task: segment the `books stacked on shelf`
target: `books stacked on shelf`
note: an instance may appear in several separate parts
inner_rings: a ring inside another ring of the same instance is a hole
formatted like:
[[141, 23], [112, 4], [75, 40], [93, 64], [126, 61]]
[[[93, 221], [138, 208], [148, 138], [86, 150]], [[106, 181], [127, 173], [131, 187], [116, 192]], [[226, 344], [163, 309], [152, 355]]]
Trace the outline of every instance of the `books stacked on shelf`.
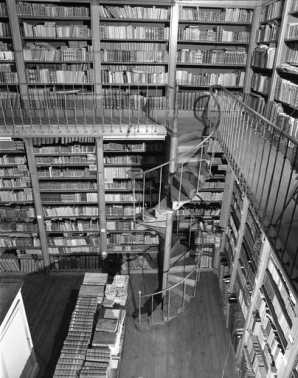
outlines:
[[4, 43], [3, 41], [0, 41], [0, 60], [3, 61], [7, 60], [9, 61], [14, 60], [14, 53], [12, 45], [8, 43]]
[[[132, 62], [147, 63], [164, 62], [164, 63], [169, 61], [169, 56], [168, 52], [164, 49], [156, 50], [148, 50], [150, 49], [144, 50], [115, 50], [110, 47], [109, 49], [101, 49], [101, 62], [117, 62], [121, 63]], [[160, 44], [161, 47], [166, 45]], [[111, 47], [114, 43], [110, 43]], [[141, 48], [145, 48], [142, 45]]]
[[40, 42], [37, 41], [33, 42], [27, 42], [23, 49], [23, 55], [25, 61], [62, 61], [69, 62], [74, 61], [91, 62], [93, 58], [93, 50], [92, 46], [88, 45], [86, 41], [69, 41], [67, 45], [63, 45], [59, 48], [55, 48], [51, 43], [45, 42]]
[[239, 87], [243, 86], [245, 72], [240, 71], [236, 71], [231, 73], [205, 73], [195, 74], [189, 71], [178, 70], [176, 72], [176, 79], [180, 85], [201, 86], [219, 85], [233, 87]]
[[[130, 67], [120, 66], [115, 66], [106, 69], [102, 69], [101, 73], [101, 77], [102, 83], [107, 84], [107, 83], [114, 84], [163, 84], [167, 83], [168, 78], [168, 74], [165, 70], [165, 66], [152, 66], [150, 69], [150, 66], [135, 66], [135, 68], [131, 66]], [[148, 72], [151, 70], [152, 72]]]
[[276, 1], [272, 2], [266, 6], [263, 7], [261, 13], [260, 22], [266, 22], [270, 20], [275, 18], [279, 18], [282, 16], [283, 6], [283, 1], [281, 0]]
[[259, 341], [258, 337], [253, 335], [250, 335], [248, 339], [246, 347], [249, 358], [250, 361], [253, 368], [253, 370], [258, 377], [266, 377], [267, 375], [268, 367], [266, 362], [264, 359], [261, 347]]
[[252, 89], [260, 93], [267, 95], [269, 92], [270, 87], [271, 83], [271, 77], [266, 76], [259, 73], [254, 73], [252, 77], [251, 85], [251, 89]]
[[202, 42], [206, 41], [211, 42], [228, 42], [247, 43], [249, 42], [250, 32], [244, 31], [232, 31], [226, 30], [221, 26], [217, 26], [212, 29], [203, 30], [197, 26], [193, 26], [179, 27], [178, 32], [178, 41], [189, 41], [193, 40], [198, 42]]
[[250, 362], [247, 358], [245, 352], [245, 347], [242, 353], [241, 360], [238, 367], [239, 371], [240, 378], [255, 378], [255, 375], [252, 367]]
[[286, 32], [285, 37], [285, 39], [290, 39], [288, 40], [294, 39], [294, 40], [298, 38], [298, 24], [297, 22], [295, 23], [288, 23]]
[[235, 8], [217, 9], [211, 10], [198, 7], [188, 7], [184, 6], [180, 8], [179, 19], [189, 21], [199, 21], [222, 22], [229, 22], [246, 23], [250, 23], [252, 20], [253, 11], [244, 9]]
[[276, 51], [276, 47], [270, 47], [266, 45], [258, 45], [253, 52], [252, 62], [252, 66], [260, 68], [263, 68], [272, 69], [273, 67], [274, 60]]
[[274, 94], [275, 99], [281, 101], [286, 104], [294, 108], [298, 108], [298, 85], [289, 80], [282, 79], [281, 77], [277, 77], [277, 81], [275, 89], [275, 96]]
[[223, 49], [202, 50], [182, 49], [177, 51], [177, 63], [189, 63], [217, 65], [245, 65], [247, 58], [247, 53], [245, 47], [227, 47]]
[[296, 12], [298, 9], [298, 1], [297, 0], [293, 0], [292, 3], [291, 10], [289, 11], [293, 12]]
[[8, 16], [7, 8], [5, 3], [3, 2], [1, 2], [0, 5], [0, 16]]
[[43, 272], [45, 267], [43, 259], [41, 255], [42, 253], [40, 249], [40, 251], [36, 250], [32, 250], [32, 252], [29, 252], [31, 251], [27, 249], [25, 250], [15, 250], [17, 251], [17, 255], [19, 259], [20, 269], [20, 271], [29, 273], [38, 272]]
[[289, 43], [287, 49], [286, 53], [285, 62], [291, 65], [298, 65], [298, 43]]
[[74, 38], [91, 38], [91, 29], [87, 25], [79, 24], [61, 25], [51, 21], [51, 22], [48, 21], [41, 24], [36, 25], [25, 22], [21, 23], [21, 33], [23, 37], [49, 38], [61, 38], [65, 39]]
[[263, 97], [260, 95], [253, 93], [244, 93], [243, 96], [243, 102], [249, 106], [251, 108], [257, 112], [261, 115], [264, 115], [266, 103], [264, 97]]
[[[51, 270], [64, 271], [81, 271], [92, 270], [101, 271], [105, 270], [103, 261], [100, 256], [94, 252], [94, 254], [90, 254], [90, 246], [85, 252], [82, 246], [71, 255], [71, 251], [67, 251], [68, 255], [64, 251], [59, 248], [53, 252], [53, 248], [49, 248], [50, 266]], [[59, 255], [58, 253], [63, 253]]]
[[99, 7], [99, 12], [100, 18], [111, 19], [109, 18], [122, 19], [145, 19], [168, 20], [170, 17], [170, 8], [163, 8], [154, 6], [152, 7], [146, 7], [138, 6], [134, 7], [129, 5], [121, 6], [107, 6], [105, 7], [101, 5]]
[[0, 37], [9, 37], [11, 36], [11, 32], [9, 23], [1, 22], [0, 23]]
[[102, 25], [101, 23], [99, 33], [100, 39], [130, 39], [153, 40], [169, 40], [170, 31], [169, 27], [142, 26], [137, 26], [135, 27], [131, 25], [116, 26], [112, 25]]
[[0, 254], [0, 271], [20, 271], [20, 265], [19, 260], [17, 256], [16, 252], [4, 251]]
[[90, 17], [90, 12], [88, 7], [84, 6], [64, 6], [55, 4], [47, 3], [48, 4], [42, 3], [33, 3], [18, 1], [16, 4], [17, 12], [19, 16], [31, 16], [42, 17], [65, 18], [79, 18]]
[[256, 34], [256, 41], [257, 43], [276, 42], [279, 34], [280, 26], [279, 22], [275, 20], [271, 21], [266, 24], [261, 25]]

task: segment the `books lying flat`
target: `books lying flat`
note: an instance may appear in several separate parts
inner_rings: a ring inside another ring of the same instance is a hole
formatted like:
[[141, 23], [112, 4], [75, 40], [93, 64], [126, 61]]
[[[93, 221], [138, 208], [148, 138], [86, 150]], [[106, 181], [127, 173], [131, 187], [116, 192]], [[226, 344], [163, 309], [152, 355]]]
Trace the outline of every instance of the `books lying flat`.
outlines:
[[121, 311], [123, 310], [120, 309], [105, 309], [103, 317], [107, 319], [115, 319], [119, 320], [121, 315]]
[[105, 285], [107, 281], [108, 277], [108, 274], [106, 273], [85, 273], [83, 283], [83, 285]]
[[96, 331], [111, 332], [116, 332], [118, 327], [118, 321], [119, 320], [115, 319], [99, 318], [97, 323], [96, 326]]
[[79, 298], [80, 296], [95, 297], [99, 297], [103, 298], [104, 294], [104, 286], [92, 285], [87, 285], [83, 284], [85, 285], [81, 285], [79, 293]]
[[113, 332], [108, 332], [96, 331], [95, 330], [93, 339], [92, 344], [93, 347], [98, 346], [105, 346], [109, 347], [110, 346], [114, 346], [116, 342], [117, 337], [117, 333]]

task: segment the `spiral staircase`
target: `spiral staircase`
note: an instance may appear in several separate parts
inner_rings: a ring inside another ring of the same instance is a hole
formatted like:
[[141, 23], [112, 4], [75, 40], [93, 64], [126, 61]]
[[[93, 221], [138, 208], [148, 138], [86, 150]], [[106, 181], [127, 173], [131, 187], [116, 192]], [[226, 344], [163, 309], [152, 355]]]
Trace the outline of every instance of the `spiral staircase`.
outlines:
[[[217, 127], [213, 127], [208, 136], [202, 137], [207, 125], [201, 122], [201, 126], [195, 131], [184, 132], [178, 137], [177, 150], [177, 157], [155, 168], [162, 178], [162, 170], [167, 165], [174, 162], [176, 167], [176, 172], [169, 174], [169, 182], [167, 191], [156, 206], [151, 209], [144, 209], [142, 220], [137, 221], [149, 230], [158, 233], [160, 241], [160, 245], [158, 273], [159, 281], [157, 290], [153, 293], [144, 295], [139, 292], [138, 308], [135, 312], [135, 323], [138, 329], [147, 330], [152, 326], [166, 323], [184, 311], [187, 305], [195, 295], [201, 270], [201, 261], [204, 245], [202, 232], [199, 221], [189, 213], [188, 226], [182, 230], [178, 226], [180, 209], [187, 211], [184, 205], [198, 199], [198, 189], [203, 186], [211, 171], [204, 157], [204, 150]], [[194, 234], [200, 242], [194, 243]], [[144, 172], [144, 181], [147, 176]], [[192, 122], [197, 122], [194, 118]]]

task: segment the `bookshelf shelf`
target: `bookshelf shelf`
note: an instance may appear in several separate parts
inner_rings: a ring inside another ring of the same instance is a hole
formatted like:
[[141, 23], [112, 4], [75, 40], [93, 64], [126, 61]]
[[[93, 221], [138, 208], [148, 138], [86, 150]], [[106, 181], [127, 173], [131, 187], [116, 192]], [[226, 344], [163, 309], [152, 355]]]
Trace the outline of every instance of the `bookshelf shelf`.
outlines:
[[[101, 18], [99, 19], [100, 23], [110, 23], [110, 22], [114, 23], [125, 22], [132, 23], [136, 23], [140, 24], [140, 20], [135, 18]], [[142, 25], [144, 23], [156, 24], [154, 23], [163, 23], [163, 24], [172, 22], [169, 20], [171, 19], [154, 19], [142, 18], [141, 21]]]
[[180, 44], [198, 44], [217, 45], [247, 45], [250, 43], [248, 42], [239, 42], [221, 41], [215, 41], [197, 40], [178, 40], [177, 43]]
[[218, 67], [235, 68], [244, 68], [245, 66], [246, 65], [240, 64], [229, 64], [225, 63], [219, 64], [209, 64], [197, 63], [181, 62], [177, 62], [176, 65], [179, 66], [187, 66], [204, 67]]
[[234, 25], [241, 26], [249, 26], [252, 24], [249, 22], [242, 22], [224, 21], [213, 21], [195, 20], [181, 20], [180, 18], [179, 23], [180, 24], [185, 24], [190, 25], [188, 24], [211, 25], [229, 25], [236, 26]]
[[286, 42], [298, 42], [298, 38], [287, 38], [283, 41]]

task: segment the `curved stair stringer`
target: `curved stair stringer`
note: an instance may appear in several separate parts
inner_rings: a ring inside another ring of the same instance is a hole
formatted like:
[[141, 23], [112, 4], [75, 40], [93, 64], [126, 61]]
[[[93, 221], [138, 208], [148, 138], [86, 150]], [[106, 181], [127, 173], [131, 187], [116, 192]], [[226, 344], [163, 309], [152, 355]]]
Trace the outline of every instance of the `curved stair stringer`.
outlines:
[[[142, 295], [139, 291], [139, 304], [145, 301], [151, 305], [152, 312], [143, 318], [140, 311], [135, 323], [138, 329], [142, 330], [150, 328], [151, 326], [163, 324], [178, 316], [184, 311], [187, 305], [196, 294], [197, 282], [199, 281], [201, 268], [201, 259], [204, 247], [203, 242], [201, 243], [201, 247], [195, 250], [191, 250], [187, 245], [180, 243], [181, 239], [171, 245], [170, 266], [168, 272], [159, 272], [162, 274], [167, 273], [167, 287], [152, 294]], [[185, 204], [191, 202], [194, 198], [198, 196], [198, 190], [193, 191], [191, 196], [185, 196], [182, 200], [181, 195], [181, 187], [178, 177], [178, 182], [176, 196], [178, 200], [175, 206], [171, 198], [172, 209], [164, 209], [161, 205], [162, 200], [155, 207], [153, 215], [151, 210], [149, 217], [144, 216], [141, 224], [148, 229], [153, 230], [159, 234], [162, 240], [165, 234], [166, 216], [168, 210], [176, 212]], [[182, 171], [190, 153], [194, 156], [200, 155], [196, 151], [203, 147], [215, 133], [220, 122], [220, 111], [219, 104], [215, 103], [218, 109], [219, 116], [215, 123], [211, 132], [203, 141], [196, 143], [192, 140], [191, 147], [171, 160], [156, 167], [156, 170], [161, 169], [175, 161], [181, 163]], [[190, 173], [194, 173], [188, 163], [187, 170]], [[197, 223], [198, 231], [202, 233], [199, 223]], [[198, 157], [199, 165], [202, 160], [202, 153], [200, 158]], [[208, 120], [210, 129], [212, 122]], [[144, 177], [147, 172], [143, 172]], [[192, 135], [189, 135], [190, 140]], [[198, 180], [200, 183], [200, 176]]]

